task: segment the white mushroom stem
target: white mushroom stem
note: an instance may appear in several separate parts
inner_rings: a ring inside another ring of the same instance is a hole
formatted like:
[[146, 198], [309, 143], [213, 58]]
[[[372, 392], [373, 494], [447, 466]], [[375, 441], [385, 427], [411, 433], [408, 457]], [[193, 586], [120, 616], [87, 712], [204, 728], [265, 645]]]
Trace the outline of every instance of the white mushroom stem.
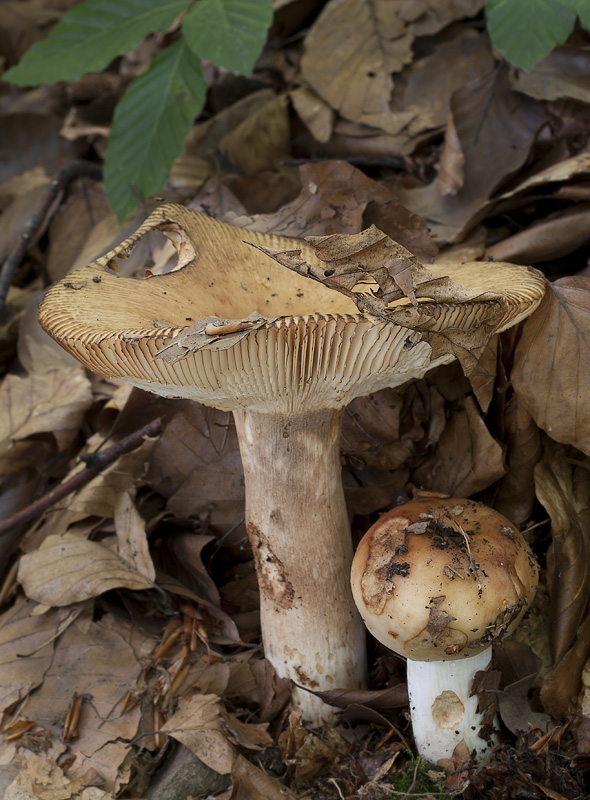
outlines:
[[478, 735], [482, 725], [482, 715], [477, 712], [478, 698], [470, 695], [474, 677], [477, 672], [488, 668], [493, 649], [489, 647], [478, 654], [464, 659], [444, 661], [420, 661], [407, 659], [407, 680], [413, 731], [418, 754], [428, 761], [435, 763], [440, 759], [451, 757], [455, 747], [464, 739], [470, 752], [476, 751], [476, 758], [481, 759], [498, 740], [494, 737], [483, 739]]
[[[290, 679], [299, 686], [317, 690], [362, 688], [366, 679], [365, 633], [363, 624], [354, 604], [349, 583], [349, 572], [353, 554], [348, 517], [342, 488], [339, 444], [341, 411], [323, 410], [292, 415], [263, 413], [240, 409], [234, 412], [244, 470], [246, 495], [246, 524], [256, 563], [260, 591], [261, 621], [265, 654], [279, 675]], [[308, 692], [295, 689], [295, 700], [307, 720], [317, 724], [333, 718], [333, 709]]]

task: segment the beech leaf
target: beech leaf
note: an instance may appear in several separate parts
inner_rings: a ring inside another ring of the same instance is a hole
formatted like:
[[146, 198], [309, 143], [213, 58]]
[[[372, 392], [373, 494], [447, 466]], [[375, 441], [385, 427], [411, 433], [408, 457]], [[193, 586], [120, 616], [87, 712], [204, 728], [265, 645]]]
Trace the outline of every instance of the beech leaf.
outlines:
[[29, 598], [48, 606], [63, 606], [93, 597], [115, 588], [126, 588], [139, 591], [153, 588], [153, 583], [136, 571], [134, 567], [102, 543], [94, 542], [75, 534], [67, 533], [61, 536], [55, 535], [47, 537], [39, 549], [22, 556], [19, 568], [18, 578]]
[[511, 377], [520, 400], [538, 425], [556, 441], [572, 445], [590, 455], [590, 415], [587, 410], [590, 394], [590, 278], [581, 276], [564, 277], [547, 285], [546, 293], [540, 305], [524, 324], [521, 338], [515, 351], [514, 366]]
[[585, 466], [575, 466], [568, 462], [562, 448], [552, 443], [547, 445], [543, 460], [535, 467], [535, 480], [537, 497], [551, 517], [552, 544], [547, 560], [549, 586], [552, 600], [551, 604], [554, 654], [556, 664], [565, 655], [587, 611], [590, 597], [590, 470]]

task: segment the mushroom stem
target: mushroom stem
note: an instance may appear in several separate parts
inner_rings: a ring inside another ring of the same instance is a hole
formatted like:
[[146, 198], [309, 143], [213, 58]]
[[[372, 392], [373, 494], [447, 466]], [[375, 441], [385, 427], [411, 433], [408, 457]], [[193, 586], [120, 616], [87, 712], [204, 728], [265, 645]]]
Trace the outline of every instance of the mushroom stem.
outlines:
[[427, 760], [434, 763], [443, 758], [450, 758], [456, 745], [464, 740], [470, 752], [476, 751], [476, 758], [481, 759], [497, 741], [495, 734], [484, 739], [479, 736], [483, 721], [483, 715], [477, 711], [478, 701], [477, 695], [470, 696], [474, 676], [478, 671], [487, 669], [491, 661], [492, 647], [468, 658], [445, 661], [420, 661], [407, 659], [407, 680], [413, 731], [418, 754]]
[[341, 411], [325, 410], [297, 414], [267, 413], [239, 409], [234, 411], [245, 477], [246, 501], [246, 525], [255, 559], [260, 591], [261, 621], [265, 654], [279, 676], [288, 678], [304, 690], [294, 688], [295, 699], [306, 719], [316, 724], [333, 718], [333, 709], [305, 689], [320, 690], [361, 688], [366, 682], [366, 664], [364, 627], [353, 601], [348, 578], [353, 554], [348, 517], [342, 486], [339, 444]]

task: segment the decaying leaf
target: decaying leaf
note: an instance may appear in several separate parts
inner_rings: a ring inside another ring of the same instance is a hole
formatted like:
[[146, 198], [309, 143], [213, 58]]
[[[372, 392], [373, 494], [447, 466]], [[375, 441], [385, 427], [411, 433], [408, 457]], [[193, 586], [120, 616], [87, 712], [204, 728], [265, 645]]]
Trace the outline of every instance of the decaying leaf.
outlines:
[[401, 205], [391, 190], [364, 174], [361, 170], [346, 162], [332, 160], [314, 164], [305, 164], [300, 167], [301, 190], [299, 196], [273, 213], [255, 215], [251, 217], [239, 216], [231, 213], [224, 216], [225, 220], [248, 230], [282, 235], [294, 238], [301, 238], [312, 235], [330, 235], [336, 233], [354, 234], [373, 223], [397, 242], [408, 248], [417, 256], [426, 260], [436, 255], [438, 249], [429, 234], [424, 221]]
[[22, 769], [8, 788], [4, 796], [5, 800], [60, 800], [103, 800], [114, 800], [114, 796], [98, 787], [85, 785], [81, 780], [70, 780], [64, 773], [57, 763], [49, 759], [42, 758], [32, 752], [27, 759]]
[[114, 518], [118, 544], [118, 554], [127, 563], [134, 566], [140, 576], [144, 576], [148, 582], [153, 582], [155, 578], [155, 569], [149, 551], [149, 547], [145, 527], [145, 523], [138, 511], [129, 492], [122, 492], [115, 501]]
[[234, 762], [231, 774], [232, 784], [231, 794], [227, 795], [227, 800], [295, 800], [296, 796], [285, 786], [281, 782], [250, 762], [242, 756], [238, 756]]
[[467, 396], [464, 401], [464, 409], [457, 409], [451, 417], [439, 439], [435, 455], [421, 464], [414, 476], [426, 487], [452, 496], [469, 497], [489, 486], [505, 474], [502, 448], [489, 432], [473, 397]]
[[119, 767], [126, 758], [128, 742], [136, 735], [141, 713], [139, 707], [123, 711], [123, 701], [128, 689], [132, 685], [143, 666], [142, 662], [153, 648], [153, 640], [130, 625], [107, 615], [98, 623], [91, 623], [86, 632], [72, 624], [56, 642], [53, 660], [44, 677], [43, 683], [27, 700], [27, 715], [56, 741], [61, 740], [65, 716], [76, 695], [83, 700], [80, 717], [76, 726], [76, 734], [67, 742], [67, 750], [76, 757], [67, 773], [70, 780], [82, 779], [91, 767], [102, 777], [101, 788], [107, 791], [113, 791]]
[[27, 596], [47, 606], [64, 606], [97, 596], [111, 589], [124, 587], [134, 590], [145, 590], [153, 587], [153, 583], [137, 571], [135, 567], [103, 543], [94, 542], [73, 533], [67, 533], [60, 536], [48, 536], [38, 550], [23, 556], [20, 563], [18, 578]]
[[551, 516], [552, 543], [548, 557], [548, 580], [551, 597], [553, 644], [556, 664], [561, 660], [571, 644], [587, 611], [590, 597], [590, 471], [585, 464], [578, 466], [569, 462], [560, 446], [547, 442], [543, 459], [535, 468], [535, 481], [537, 497]]
[[539, 307], [523, 325], [522, 336], [516, 348], [512, 380], [520, 400], [538, 425], [556, 441], [572, 445], [590, 455], [590, 415], [588, 411], [588, 398], [590, 394], [590, 278], [572, 276], [548, 284], [548, 289]]
[[227, 350], [233, 346], [249, 333], [277, 319], [264, 317], [257, 312], [253, 312], [246, 317], [240, 320], [221, 319], [214, 316], [204, 318], [199, 320], [181, 333], [171, 339], [169, 343], [160, 349], [155, 358], [161, 358], [172, 363], [187, 357], [191, 353], [202, 349], [217, 351]]
[[202, 406], [192, 401], [183, 401], [178, 404], [178, 411], [166, 427], [155, 447], [150, 462], [148, 477], [151, 485], [168, 499], [167, 508], [179, 518], [199, 520], [217, 535], [230, 534], [224, 541], [231, 546], [241, 547], [246, 534], [241, 520], [244, 514], [244, 497], [243, 474], [237, 436], [231, 414]]
[[517, 525], [524, 523], [530, 516], [535, 500], [535, 492], [534, 469], [542, 455], [539, 429], [515, 394], [505, 406], [504, 423], [504, 437], [507, 450], [506, 457], [507, 474], [501, 479], [494, 505], [496, 509]]
[[65, 449], [77, 435], [84, 414], [92, 402], [92, 394], [89, 380], [78, 366], [56, 368], [44, 373], [37, 373], [24, 377], [8, 374], [3, 380], [0, 389], [0, 472], [6, 474], [12, 472], [21, 461], [23, 466], [35, 464], [38, 460], [28, 438], [38, 434], [49, 434], [54, 437], [59, 450]]
[[324, 8], [306, 37], [305, 52], [301, 64], [302, 76], [305, 82], [334, 109], [347, 119], [387, 131], [391, 130], [392, 115], [388, 105], [393, 85], [392, 73], [399, 72], [412, 58], [411, 48], [413, 37], [400, 13], [399, 4], [393, 5], [385, 0], [332, 0]]
[[70, 623], [76, 618], [71, 609], [52, 609], [41, 615], [32, 615], [34, 604], [31, 600], [22, 599], [0, 617], [0, 709], [4, 710], [23, 698], [32, 690], [41, 684], [44, 676], [52, 661], [56, 634], [63, 629], [64, 623]]
[[221, 774], [228, 774], [238, 753], [228, 739], [224, 728], [220, 698], [213, 694], [196, 694], [189, 698], [182, 698], [176, 711], [160, 730], [168, 733], [187, 747], [210, 768]]
[[[396, 301], [407, 297], [414, 307], [418, 307], [418, 298], [434, 300], [442, 303], [474, 300], [502, 302], [502, 297], [498, 293], [476, 291], [453, 281], [447, 276], [438, 274], [424, 267], [412, 253], [373, 225], [360, 233], [352, 235], [338, 234], [322, 237], [305, 237], [307, 241], [314, 247], [317, 257], [328, 266], [322, 267], [307, 263], [301, 259], [301, 250], [275, 251], [268, 248], [257, 247], [278, 262], [302, 275], [312, 278], [346, 294], [361, 308], [386, 319], [395, 319], [397, 311], [390, 306]], [[358, 284], [365, 285], [370, 293], [352, 291]]]

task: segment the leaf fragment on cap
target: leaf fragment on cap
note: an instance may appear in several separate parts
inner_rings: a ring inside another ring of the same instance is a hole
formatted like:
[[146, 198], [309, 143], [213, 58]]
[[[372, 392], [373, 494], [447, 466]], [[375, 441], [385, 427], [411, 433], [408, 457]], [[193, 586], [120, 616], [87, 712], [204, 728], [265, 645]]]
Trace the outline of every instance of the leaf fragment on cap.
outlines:
[[215, 316], [206, 317], [201, 319], [171, 339], [169, 343], [158, 352], [155, 358], [162, 358], [170, 363], [174, 363], [199, 350], [209, 350], [218, 351], [230, 349], [249, 333], [275, 321], [279, 317], [265, 317], [256, 312], [253, 312], [240, 320], [223, 319]]

